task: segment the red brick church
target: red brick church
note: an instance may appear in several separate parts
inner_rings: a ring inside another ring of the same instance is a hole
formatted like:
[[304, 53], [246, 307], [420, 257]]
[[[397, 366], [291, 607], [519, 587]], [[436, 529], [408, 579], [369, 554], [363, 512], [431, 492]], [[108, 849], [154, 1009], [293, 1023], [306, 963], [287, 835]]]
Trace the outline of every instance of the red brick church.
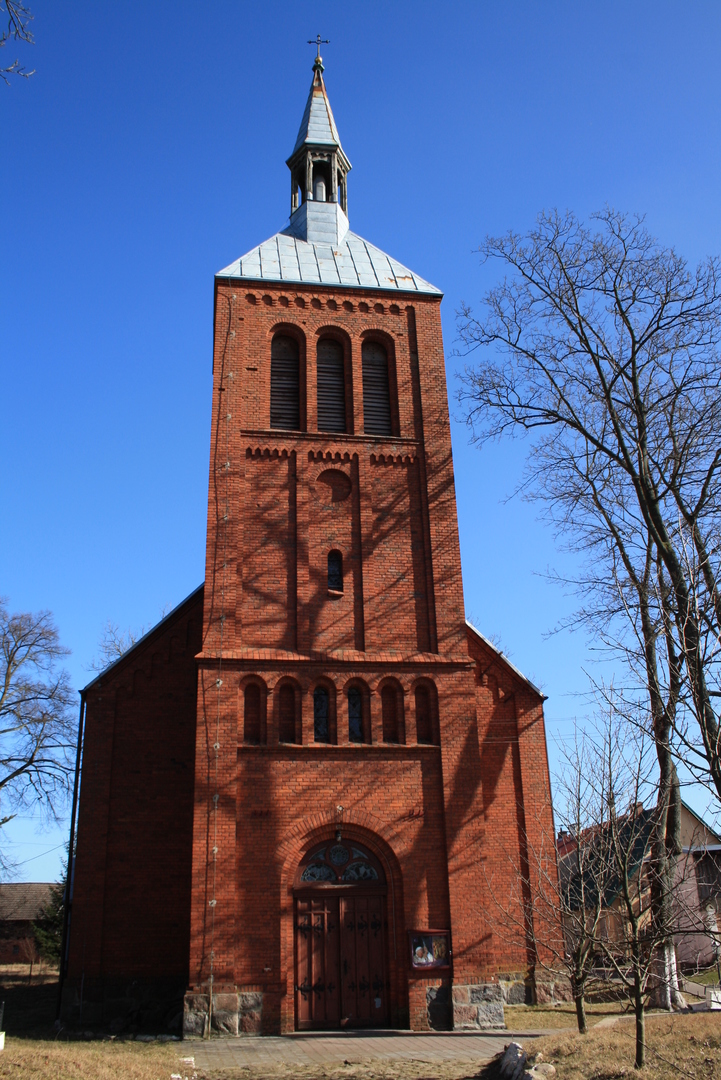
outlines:
[[348, 1027], [475, 1028], [503, 1025], [502, 1001], [534, 994], [534, 951], [499, 928], [498, 898], [511, 893], [511, 868], [553, 835], [542, 694], [465, 621], [439, 290], [349, 229], [348, 175], [351, 168], [333, 118], [318, 57], [298, 136], [290, 157], [291, 211], [288, 226], [216, 275], [206, 572], [203, 585], [86, 688], [77, 841], [62, 994], [63, 1017], [82, 1026], [234, 1034]]

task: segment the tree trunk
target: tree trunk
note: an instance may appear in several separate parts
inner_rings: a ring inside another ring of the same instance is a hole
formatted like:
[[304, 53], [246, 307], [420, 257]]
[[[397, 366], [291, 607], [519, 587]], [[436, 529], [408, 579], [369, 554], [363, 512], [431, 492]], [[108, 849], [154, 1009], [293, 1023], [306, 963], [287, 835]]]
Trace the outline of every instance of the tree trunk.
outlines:
[[634, 979], [634, 1003], [636, 1038], [636, 1045], [635, 1068], [640, 1069], [644, 1067], [645, 1061], [645, 1011], [641, 983], [638, 972], [635, 972]]
[[587, 1023], [586, 1019], [584, 995], [582, 991], [576, 994], [574, 998], [575, 1002], [578, 1030], [582, 1034], [587, 1034]]
[[673, 936], [674, 916], [673, 900], [678, 856], [681, 850], [680, 833], [680, 785], [676, 769], [667, 745], [668, 731], [664, 731], [663, 740], [657, 740], [656, 745], [660, 776], [656, 826], [652, 852], [655, 873], [652, 882], [652, 897], [655, 921], [662, 930], [665, 939], [658, 949], [654, 967], [654, 983], [650, 1003], [655, 1007], [671, 1011], [685, 1008], [685, 1002], [680, 993]]

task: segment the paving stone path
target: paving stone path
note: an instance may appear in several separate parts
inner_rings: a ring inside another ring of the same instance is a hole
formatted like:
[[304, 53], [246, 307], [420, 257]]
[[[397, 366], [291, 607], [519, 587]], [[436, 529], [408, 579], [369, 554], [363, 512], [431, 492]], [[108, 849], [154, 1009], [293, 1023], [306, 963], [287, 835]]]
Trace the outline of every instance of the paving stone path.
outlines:
[[183, 1043], [183, 1058], [193, 1057], [196, 1068], [215, 1069], [291, 1065], [325, 1065], [360, 1064], [375, 1061], [415, 1061], [433, 1063], [460, 1061], [483, 1063], [502, 1051], [509, 1042], [520, 1035], [526, 1039], [552, 1033], [548, 1031], [517, 1033], [506, 1031], [489, 1034], [459, 1033], [418, 1034], [409, 1032], [368, 1031], [281, 1036], [245, 1037], [235, 1039], [221, 1039], [209, 1041], [187, 1040]]

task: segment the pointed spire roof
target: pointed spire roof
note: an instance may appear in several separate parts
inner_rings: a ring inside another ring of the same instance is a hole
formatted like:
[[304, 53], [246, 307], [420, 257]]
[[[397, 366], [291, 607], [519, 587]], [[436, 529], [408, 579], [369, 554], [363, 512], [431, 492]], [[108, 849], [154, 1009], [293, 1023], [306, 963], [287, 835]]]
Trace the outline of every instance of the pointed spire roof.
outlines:
[[345, 158], [322, 75], [323, 67], [317, 60], [313, 69], [313, 79], [295, 144], [289, 162], [304, 145], [325, 146], [336, 146]]

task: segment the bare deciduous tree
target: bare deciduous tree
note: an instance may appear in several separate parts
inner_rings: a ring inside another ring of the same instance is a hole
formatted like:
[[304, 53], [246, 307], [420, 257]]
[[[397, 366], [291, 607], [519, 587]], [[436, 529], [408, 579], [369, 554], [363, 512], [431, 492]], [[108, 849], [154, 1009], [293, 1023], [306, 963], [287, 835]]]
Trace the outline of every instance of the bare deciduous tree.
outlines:
[[[35, 43], [30, 27], [33, 17], [29, 9], [19, 0], [0, 0], [0, 20], [4, 14], [7, 18], [7, 29], [0, 32], [0, 49], [12, 41], [20, 41], [30, 44]], [[10, 76], [14, 74], [27, 78], [34, 74], [34, 70], [29, 72], [21, 64], [19, 59], [15, 59], [11, 64], [0, 68], [0, 76], [6, 83], [10, 83]]]
[[89, 666], [91, 670], [100, 672], [112, 664], [127, 652], [144, 634], [145, 628], [141, 627], [140, 631], [136, 632], [130, 629], [124, 632], [120, 630], [119, 626], [108, 619], [104, 627], [99, 641], [98, 654]]
[[[8, 822], [18, 810], [40, 803], [44, 814], [54, 819], [64, 804], [72, 771], [75, 740], [74, 719], [74, 697], [67, 672], [60, 664], [68, 652], [61, 644], [50, 612], [9, 615], [5, 603], [0, 600], [0, 795], [5, 813], [0, 819], [0, 827]], [[0, 849], [0, 866], [7, 867]]]
[[668, 914], [675, 862], [679, 854], [680, 798], [674, 753], [721, 799], [721, 748], [718, 707], [721, 690], [721, 600], [717, 581], [721, 551], [721, 360], [721, 263], [713, 257], [691, 272], [677, 252], [659, 247], [640, 220], [607, 210], [596, 216], [596, 230], [584, 226], [571, 214], [543, 213], [529, 235], [488, 238], [480, 250], [485, 259], [499, 259], [510, 274], [485, 297], [486, 316], [479, 320], [467, 306], [459, 314], [459, 333], [466, 350], [488, 345], [494, 349], [478, 366], [466, 369], [460, 399], [477, 443], [511, 434], [531, 434], [532, 442], [522, 492], [539, 501], [563, 545], [586, 558], [581, 574], [569, 581], [580, 593], [581, 606], [571, 625], [584, 626], [627, 666], [624, 713], [649, 716], [660, 772], [654, 844], [656, 904]]
[[[132, 648], [145, 635], [154, 627], [143, 625], [139, 630], [129, 629], [121, 631], [119, 625], [108, 620], [104, 627], [99, 640], [98, 653], [89, 665], [89, 670], [101, 672], [119, 659]], [[164, 619], [171, 609], [171, 604], [165, 604], [160, 612], [160, 622]]]

